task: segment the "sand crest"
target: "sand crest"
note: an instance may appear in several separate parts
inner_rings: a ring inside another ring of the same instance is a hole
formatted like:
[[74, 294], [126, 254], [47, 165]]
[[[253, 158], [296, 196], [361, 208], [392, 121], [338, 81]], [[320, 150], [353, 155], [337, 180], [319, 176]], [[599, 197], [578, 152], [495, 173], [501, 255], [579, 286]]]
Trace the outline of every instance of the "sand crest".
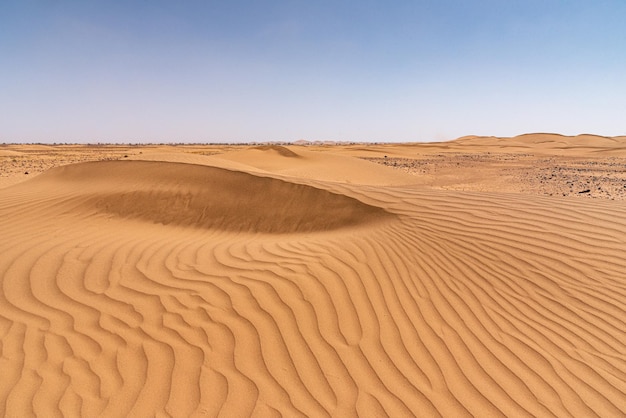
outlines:
[[623, 417], [626, 410], [626, 203], [617, 201], [556, 198], [510, 193], [439, 190], [411, 184], [407, 173], [347, 156], [293, 149], [261, 148], [214, 156], [156, 154], [137, 158], [156, 161], [89, 162], [52, 169], [30, 180], [0, 190], [0, 371], [0, 414], [4, 416], [239, 416], [444, 416], [448, 417], [569, 416]]
[[[255, 233], [295, 233], [331, 230], [366, 224], [391, 218], [391, 214], [378, 207], [368, 205], [348, 196], [313, 187], [221, 168], [168, 162], [144, 161], [105, 161], [70, 165], [53, 169], [31, 182], [28, 187], [48, 186], [55, 188], [60, 198], [60, 190], [68, 190], [68, 199], [62, 204], [75, 206], [73, 210], [84, 212], [94, 210], [123, 219], [134, 218], [164, 225], [179, 225], [228, 231], [245, 231]], [[80, 196], [76, 196], [76, 190], [83, 190]]]

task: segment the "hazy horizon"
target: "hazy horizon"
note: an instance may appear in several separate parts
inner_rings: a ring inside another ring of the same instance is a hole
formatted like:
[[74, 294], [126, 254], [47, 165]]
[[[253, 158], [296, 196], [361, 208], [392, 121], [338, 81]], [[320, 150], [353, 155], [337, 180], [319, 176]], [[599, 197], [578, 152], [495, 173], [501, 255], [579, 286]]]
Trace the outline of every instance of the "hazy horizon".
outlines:
[[551, 132], [567, 135], [587, 133], [613, 137], [626, 134], [623, 115], [626, 108], [626, 29], [622, 23], [626, 3], [618, 1], [484, 1], [478, 4], [449, 0], [439, 2], [399, 1], [392, 4], [373, 1], [306, 2], [298, 1], [243, 2], [191, 1], [184, 5], [160, 0], [150, 2], [46, 1], [8, 1], [0, 3], [0, 142], [80, 143], [177, 142], [291, 142], [303, 139], [311, 141], [393, 142], [444, 141], [467, 135], [513, 136], [535, 132]]

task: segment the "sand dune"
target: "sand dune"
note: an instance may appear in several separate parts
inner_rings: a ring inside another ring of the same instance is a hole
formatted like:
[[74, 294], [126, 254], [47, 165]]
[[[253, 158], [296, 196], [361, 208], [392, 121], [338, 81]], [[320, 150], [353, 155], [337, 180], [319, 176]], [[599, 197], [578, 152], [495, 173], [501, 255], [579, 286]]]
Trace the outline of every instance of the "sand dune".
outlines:
[[450, 142], [450, 146], [456, 150], [460, 146], [474, 148], [478, 146], [487, 148], [492, 151], [505, 149], [510, 152], [515, 150], [536, 153], [566, 155], [580, 155], [584, 156], [594, 152], [601, 152], [614, 153], [622, 155], [626, 153], [626, 137], [608, 137], [586, 134], [571, 136], [549, 133], [535, 133], [533, 134], [525, 134], [510, 138], [470, 136], [460, 138]]
[[384, 166], [340, 156], [278, 148], [246, 150], [214, 157], [155, 154], [138, 158], [163, 161], [120, 161], [84, 163], [56, 168], [23, 183], [0, 190], [0, 341], [0, 413], [4, 416], [236, 416], [449, 416], [574, 416], [622, 417], [626, 410], [626, 206], [623, 202], [544, 197], [501, 193], [434, 190], [410, 184], [406, 177]]
[[413, 184], [417, 181], [414, 177], [401, 172], [387, 169], [376, 164], [349, 156], [338, 155], [328, 151], [323, 153], [310, 151], [294, 147], [273, 146], [269, 147], [257, 147], [227, 153], [210, 157], [215, 161], [228, 161], [243, 165], [248, 170], [269, 172], [299, 178], [304, 178], [335, 182], [371, 185], [392, 185]]
[[[74, 206], [73, 210], [87, 212], [94, 210], [125, 219], [134, 218], [165, 225], [179, 225], [220, 230], [272, 233], [287, 233], [323, 231], [380, 221], [391, 218], [391, 214], [380, 208], [368, 205], [350, 197], [309, 186], [296, 184], [276, 179], [213, 167], [166, 162], [132, 161], [110, 161], [78, 164], [52, 169], [29, 184], [32, 188], [41, 185], [59, 190], [67, 189], [70, 197], [63, 204]], [[76, 196], [76, 190], [84, 191], [80, 196]]]

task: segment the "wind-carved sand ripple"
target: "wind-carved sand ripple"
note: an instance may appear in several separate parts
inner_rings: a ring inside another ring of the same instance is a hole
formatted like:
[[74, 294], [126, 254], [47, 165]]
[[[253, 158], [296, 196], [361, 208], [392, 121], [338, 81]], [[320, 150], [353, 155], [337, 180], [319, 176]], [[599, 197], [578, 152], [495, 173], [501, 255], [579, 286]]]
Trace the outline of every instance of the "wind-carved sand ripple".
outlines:
[[4, 416], [304, 416], [624, 416], [626, 406], [626, 206], [614, 203], [525, 197], [501, 194], [430, 191], [412, 187], [363, 186], [298, 179], [299, 183], [197, 165], [148, 162], [87, 163], [53, 170], [34, 180], [0, 192], [0, 341], [0, 414]]

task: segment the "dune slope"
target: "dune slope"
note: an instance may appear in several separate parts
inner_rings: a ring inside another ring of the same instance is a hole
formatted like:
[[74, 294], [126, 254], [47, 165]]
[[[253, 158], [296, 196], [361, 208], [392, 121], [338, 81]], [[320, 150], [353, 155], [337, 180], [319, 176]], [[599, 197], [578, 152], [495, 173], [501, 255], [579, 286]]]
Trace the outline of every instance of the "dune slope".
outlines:
[[303, 177], [294, 181], [181, 163], [133, 161], [83, 164], [56, 169], [27, 182], [0, 191], [0, 339], [0, 413], [4, 416], [455, 416], [624, 416], [626, 405], [626, 205], [614, 202], [556, 199], [516, 195], [425, 190], [407, 185], [388, 187], [329, 182]]
[[[40, 185], [68, 189], [72, 197], [63, 204], [82, 204], [82, 211], [96, 210], [123, 218], [136, 218], [166, 225], [171, 224], [222, 230], [274, 233], [285, 233], [322, 231], [379, 221], [392, 216], [381, 208], [370, 206], [350, 197], [314, 187], [214, 167], [166, 162], [138, 161], [107, 161], [102, 162], [77, 164], [54, 169], [33, 181], [32, 186]], [[82, 190], [81, 196], [74, 196], [76, 190]]]
[[566, 155], [584, 157], [595, 154], [625, 155], [626, 145], [626, 137], [608, 137], [586, 134], [571, 136], [549, 133], [531, 133], [509, 138], [473, 136], [462, 137], [447, 143], [451, 149], [461, 149], [477, 151], [481, 150], [495, 152], [499, 150], [510, 152], [527, 152], [537, 154]]

